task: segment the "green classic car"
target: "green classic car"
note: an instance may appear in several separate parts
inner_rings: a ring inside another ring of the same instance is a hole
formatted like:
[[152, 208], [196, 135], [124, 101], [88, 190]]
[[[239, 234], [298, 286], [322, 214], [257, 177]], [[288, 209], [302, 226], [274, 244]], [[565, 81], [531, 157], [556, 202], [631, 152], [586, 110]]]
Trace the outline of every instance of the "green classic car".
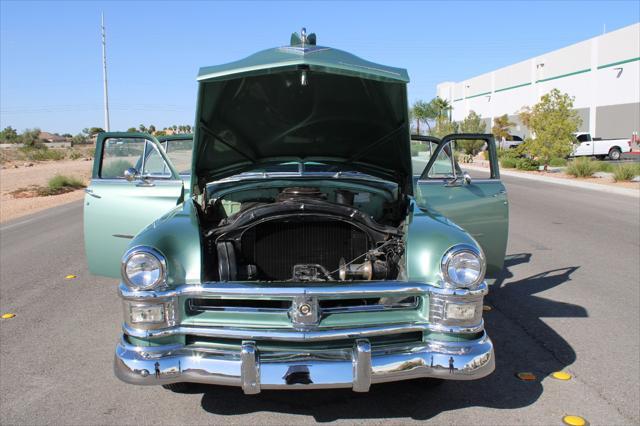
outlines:
[[[142, 133], [104, 133], [98, 138], [92, 180], [85, 199], [84, 234], [89, 267], [93, 274], [119, 278], [124, 311], [123, 332], [115, 351], [115, 375], [127, 383], [180, 389], [194, 383], [240, 386], [247, 395], [270, 389], [351, 388], [359, 393], [368, 391], [371, 384], [416, 378], [470, 380], [489, 375], [495, 367], [493, 344], [483, 329], [483, 299], [488, 290], [486, 281], [502, 270], [507, 240], [508, 210], [505, 189], [500, 180], [495, 145], [491, 135], [452, 135], [441, 140], [422, 136], [412, 138], [430, 145], [425, 170], [412, 170], [406, 70], [368, 62], [346, 52], [316, 45], [314, 35], [294, 34], [289, 46], [262, 51], [236, 62], [200, 69], [195, 134], [160, 140]], [[472, 178], [460, 169], [453, 154], [456, 139], [485, 140], [490, 154], [491, 174], [483, 179]]]

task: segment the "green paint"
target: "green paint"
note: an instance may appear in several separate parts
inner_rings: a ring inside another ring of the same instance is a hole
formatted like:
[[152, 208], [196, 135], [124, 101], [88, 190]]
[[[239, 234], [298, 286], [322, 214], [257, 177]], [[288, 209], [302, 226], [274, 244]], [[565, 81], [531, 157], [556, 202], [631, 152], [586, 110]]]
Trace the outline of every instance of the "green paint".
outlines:
[[[429, 282], [436, 282], [440, 269], [439, 264], [442, 255], [451, 246], [460, 243], [479, 244], [484, 252], [487, 260], [487, 276], [496, 276], [503, 268], [508, 232], [508, 209], [504, 187], [500, 180], [474, 181], [467, 185], [448, 187], [442, 184], [428, 183], [417, 183], [416, 204], [438, 216], [441, 225], [437, 226], [427, 217], [414, 214], [414, 221], [409, 227], [407, 250], [409, 257], [409, 279], [425, 279]], [[425, 270], [427, 258], [430, 265], [428, 270]], [[449, 230], [441, 229], [444, 225], [448, 226]]]
[[503, 88], [495, 90], [495, 93], [499, 92], [506, 91], [514, 89], [531, 85], [530, 81], [526, 83], [520, 84]]
[[[277, 161], [315, 161], [349, 166], [377, 177], [365, 188], [348, 178], [307, 181], [308, 185], [359, 192], [364, 189], [373, 194], [369, 208], [355, 205], [376, 217], [384, 202], [400, 193], [408, 196], [410, 206], [404, 227], [406, 280], [441, 285], [440, 260], [450, 246], [463, 243], [482, 247], [487, 257], [489, 275], [501, 268], [507, 239], [508, 213], [502, 185], [498, 179], [448, 187], [443, 184], [417, 184], [415, 201], [413, 195], [406, 87], [409, 79], [405, 70], [371, 63], [339, 50], [314, 47], [308, 49], [288, 48], [270, 49], [233, 63], [204, 68], [200, 72], [192, 166], [194, 194], [199, 195], [205, 184], [213, 192], [228, 193], [230, 202], [242, 202], [242, 195], [234, 190], [269, 191], [284, 182], [266, 178], [259, 182], [234, 183], [229, 186], [211, 181]], [[171, 173], [172, 179], [147, 182], [100, 178], [101, 153], [106, 138], [143, 138], [158, 146], [158, 141], [150, 135], [135, 133], [102, 133], [98, 139], [91, 189], [98, 198], [87, 195], [85, 199], [85, 243], [90, 270], [96, 274], [119, 277], [120, 257], [127, 247], [142, 245], [154, 247], [167, 258], [168, 287], [202, 283], [203, 254], [201, 229], [195, 198], [185, 197], [182, 179], [161, 149], [161, 155]], [[178, 308], [181, 325], [262, 327], [289, 330], [294, 327], [286, 312], [264, 313], [205, 312], [189, 315], [182, 297]], [[428, 304], [425, 298], [415, 310], [326, 315], [319, 323], [319, 329], [406, 323], [425, 324], [428, 320]], [[144, 346], [184, 342], [184, 335], [156, 339], [129, 339], [133, 344]], [[442, 340], [468, 338], [445, 334], [428, 334], [428, 338]], [[301, 70], [308, 71], [308, 86], [301, 84]], [[290, 96], [272, 96], [293, 87]], [[112, 234], [132, 235], [134, 239], [116, 238]], [[468, 98], [490, 95], [487, 91]], [[257, 114], [263, 118], [257, 122], [253, 117]]]
[[457, 98], [459, 99], [454, 99], [454, 102], [457, 102], [462, 100], [465, 98]]
[[537, 80], [536, 83], [549, 81], [563, 78], [588, 72], [591, 71], [591, 68], [588, 68], [569, 73], [556, 76]]
[[630, 58], [632, 59], [623, 60], [619, 61], [603, 65], [598, 66], [597, 69], [602, 69], [615, 66], [640, 60], [640, 57]]
[[296, 47], [284, 47], [268, 49], [258, 52], [240, 60], [224, 64], [199, 68], [198, 81], [204, 81], [232, 79], [271, 72], [279, 72], [289, 69], [298, 69], [302, 66], [306, 66], [312, 72], [332, 73], [365, 79], [405, 83], [409, 83], [409, 76], [405, 69], [392, 67], [367, 61], [352, 54], [338, 49], [318, 46], [307, 46], [306, 48]]
[[474, 95], [466, 97], [466, 99], [469, 99], [482, 96], [488, 95], [492, 93], [493, 92], [489, 91], [487, 92], [481, 93]]

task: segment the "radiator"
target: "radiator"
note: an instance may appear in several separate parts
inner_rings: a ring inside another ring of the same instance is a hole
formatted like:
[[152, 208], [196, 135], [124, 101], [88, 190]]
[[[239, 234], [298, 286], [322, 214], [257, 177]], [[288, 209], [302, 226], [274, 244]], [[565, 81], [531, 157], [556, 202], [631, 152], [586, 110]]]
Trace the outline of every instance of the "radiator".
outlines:
[[367, 235], [360, 229], [346, 222], [316, 218], [300, 218], [272, 221], [257, 225], [245, 232], [242, 238], [242, 254], [246, 262], [257, 266], [259, 278], [265, 280], [286, 280], [292, 278], [292, 267], [297, 264], [318, 264], [324, 266], [329, 272], [338, 269], [340, 258], [344, 258], [347, 262], [364, 253], [368, 248]]

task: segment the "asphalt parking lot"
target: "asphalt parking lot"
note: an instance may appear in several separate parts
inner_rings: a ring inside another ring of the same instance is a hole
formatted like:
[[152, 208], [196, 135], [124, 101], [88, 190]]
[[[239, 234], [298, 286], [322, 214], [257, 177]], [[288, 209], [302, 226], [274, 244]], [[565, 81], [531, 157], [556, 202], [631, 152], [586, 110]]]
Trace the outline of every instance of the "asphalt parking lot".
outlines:
[[[0, 424], [300, 424], [318, 422], [390, 424], [421, 423], [446, 424], [561, 424], [564, 414], [581, 415], [592, 424], [640, 424], [640, 289], [640, 203], [639, 199], [509, 177], [504, 179], [509, 190], [511, 223], [505, 275], [493, 285], [485, 304], [493, 308], [485, 314], [486, 328], [496, 344], [497, 369], [491, 376], [475, 382], [448, 382], [437, 388], [427, 388], [419, 381], [376, 385], [368, 395], [344, 390], [293, 392], [267, 391], [248, 397], [236, 388], [198, 386], [188, 394], [176, 394], [158, 387], [135, 387], [119, 382], [112, 374], [113, 348], [120, 332], [121, 306], [116, 293], [116, 281], [88, 276], [83, 252], [82, 205], [77, 202], [0, 226], [0, 313], [13, 312], [17, 317], [0, 321]], [[572, 380], [560, 381], [547, 376], [559, 369], [573, 374]], [[515, 377], [517, 372], [532, 372], [538, 380], [525, 382]], [[65, 279], [71, 273], [78, 278]]]

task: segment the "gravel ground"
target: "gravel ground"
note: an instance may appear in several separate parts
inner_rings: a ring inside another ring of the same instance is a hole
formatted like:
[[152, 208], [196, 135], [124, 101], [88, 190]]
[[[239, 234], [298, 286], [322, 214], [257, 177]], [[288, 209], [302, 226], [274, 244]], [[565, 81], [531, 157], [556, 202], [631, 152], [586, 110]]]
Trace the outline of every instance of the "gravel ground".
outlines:
[[[15, 190], [33, 185], [46, 186], [49, 179], [58, 174], [76, 177], [88, 183], [93, 162], [81, 159], [72, 160], [41, 162], [18, 163], [18, 168], [5, 165], [0, 171], [0, 223], [32, 213], [77, 200], [83, 198], [83, 191], [81, 190], [54, 196], [43, 197], [23, 198], [15, 199], [10, 193]], [[23, 164], [34, 164], [28, 168]]]

